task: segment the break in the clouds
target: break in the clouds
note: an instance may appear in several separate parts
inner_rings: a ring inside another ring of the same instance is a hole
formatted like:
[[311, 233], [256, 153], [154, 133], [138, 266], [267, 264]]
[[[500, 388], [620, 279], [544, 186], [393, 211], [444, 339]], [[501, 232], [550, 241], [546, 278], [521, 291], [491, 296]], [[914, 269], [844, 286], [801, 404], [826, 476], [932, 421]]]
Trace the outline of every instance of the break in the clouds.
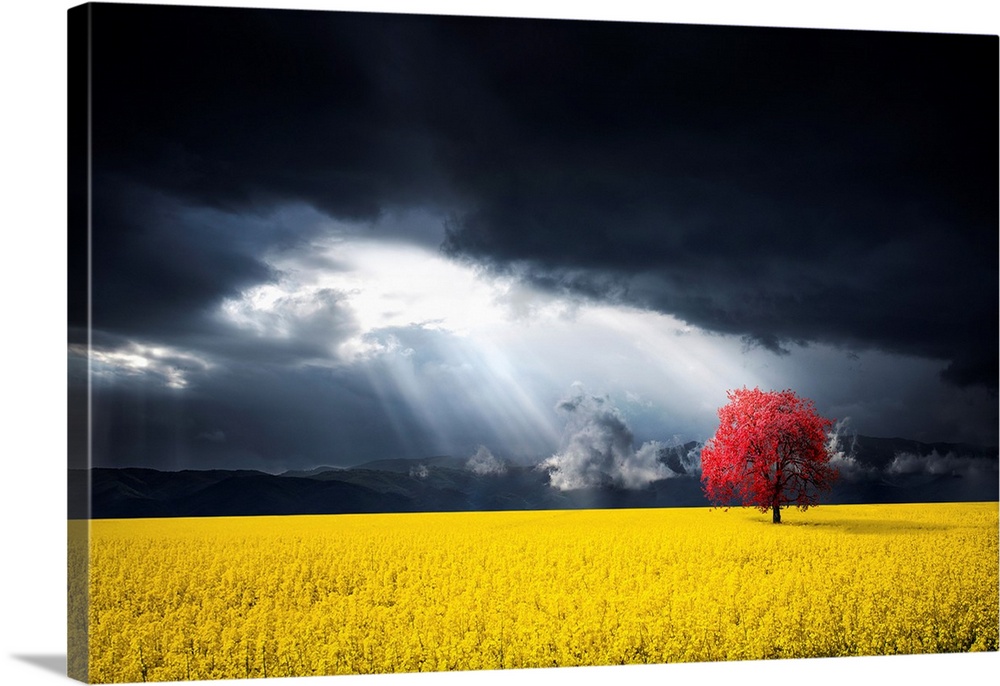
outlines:
[[[600, 433], [618, 415], [633, 439], [606, 445], [619, 468], [594, 471], [623, 484], [641, 483], [653, 468], [642, 446], [710, 436], [726, 390], [744, 385], [795, 389], [831, 418], [851, 417], [859, 433], [995, 444], [997, 420], [997, 74], [996, 37], [118, 5], [93, 6], [91, 299], [71, 298], [71, 379], [93, 381], [96, 463], [179, 467], [248, 466], [273, 470], [401, 456], [476, 455], [480, 445], [511, 461], [560, 459], [552, 477], [587, 482]], [[575, 381], [616, 409], [601, 422], [565, 433], [583, 414], [556, 409]]]

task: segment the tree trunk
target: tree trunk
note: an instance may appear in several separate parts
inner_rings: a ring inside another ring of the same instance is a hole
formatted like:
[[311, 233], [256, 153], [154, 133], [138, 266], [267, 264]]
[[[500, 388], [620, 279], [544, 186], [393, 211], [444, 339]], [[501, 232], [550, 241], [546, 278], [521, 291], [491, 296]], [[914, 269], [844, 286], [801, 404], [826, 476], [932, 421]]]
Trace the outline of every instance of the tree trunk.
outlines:
[[780, 505], [776, 503], [772, 507], [772, 522], [775, 524], [781, 524]]

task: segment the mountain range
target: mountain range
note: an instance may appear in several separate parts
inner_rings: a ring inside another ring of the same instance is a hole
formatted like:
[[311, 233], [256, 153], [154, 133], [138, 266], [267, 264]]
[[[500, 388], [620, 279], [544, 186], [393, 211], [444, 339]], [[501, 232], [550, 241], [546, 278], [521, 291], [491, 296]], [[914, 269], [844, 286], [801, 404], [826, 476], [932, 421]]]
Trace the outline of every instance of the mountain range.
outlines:
[[[68, 512], [71, 519], [222, 516], [549, 509], [677, 507], [709, 506], [702, 492], [697, 465], [701, 444], [693, 442], [664, 449], [658, 457], [672, 475], [636, 490], [610, 486], [560, 491], [549, 484], [549, 473], [536, 467], [498, 460], [489, 470], [475, 469], [468, 458], [438, 456], [420, 459], [384, 459], [347, 468], [324, 467], [273, 474], [252, 470], [198, 470], [162, 471], [145, 468], [98, 468], [70, 471]], [[834, 459], [842, 476], [821, 503], [864, 503], [980, 501], [998, 500], [998, 448], [994, 447], [857, 436], [840, 446], [846, 456]], [[86, 498], [89, 478], [90, 501]]]

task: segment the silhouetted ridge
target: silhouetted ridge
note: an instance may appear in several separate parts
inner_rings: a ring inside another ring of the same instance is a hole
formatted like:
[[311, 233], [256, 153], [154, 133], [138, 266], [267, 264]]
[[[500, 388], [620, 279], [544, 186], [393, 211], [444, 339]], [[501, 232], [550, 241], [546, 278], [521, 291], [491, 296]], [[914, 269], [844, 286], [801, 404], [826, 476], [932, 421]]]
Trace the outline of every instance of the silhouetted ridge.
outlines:
[[[441, 456], [419, 459], [388, 459], [369, 462], [350, 468], [320, 467], [274, 475], [252, 470], [189, 470], [170, 472], [141, 468], [70, 470], [71, 494], [86, 493], [79, 485], [90, 475], [90, 515], [95, 518], [177, 517], [495, 510], [522, 510], [707, 506], [696, 467], [700, 444], [690, 443], [664, 449], [659, 457], [674, 476], [653, 482], [644, 488], [599, 487], [561, 491], [550, 486], [548, 473], [538, 468], [507, 463], [502, 471], [483, 474], [468, 468], [468, 459]], [[998, 500], [998, 449], [991, 447], [857, 436], [853, 441], [853, 460], [842, 466], [841, 477], [822, 503], [872, 503], [986, 501]], [[69, 518], [87, 518], [89, 505], [81, 495], [69, 502]]]

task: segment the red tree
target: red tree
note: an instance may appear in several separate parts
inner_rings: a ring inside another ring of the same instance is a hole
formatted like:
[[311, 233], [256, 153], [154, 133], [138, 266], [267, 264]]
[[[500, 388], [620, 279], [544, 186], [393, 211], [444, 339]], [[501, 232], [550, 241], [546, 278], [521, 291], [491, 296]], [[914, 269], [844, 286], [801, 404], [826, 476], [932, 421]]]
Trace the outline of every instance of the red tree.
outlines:
[[702, 482], [705, 493], [710, 502], [721, 505], [740, 504], [757, 508], [762, 512], [772, 509], [774, 523], [781, 523], [781, 506], [790, 505], [806, 509], [817, 504], [819, 492], [830, 489], [837, 476], [837, 470], [829, 464], [831, 455], [827, 449], [827, 433], [834, 423], [818, 415], [811, 400], [800, 398], [792, 390], [764, 392], [757, 388], [751, 390], [744, 388], [727, 392], [730, 402], [718, 410], [720, 427], [702, 450]]

